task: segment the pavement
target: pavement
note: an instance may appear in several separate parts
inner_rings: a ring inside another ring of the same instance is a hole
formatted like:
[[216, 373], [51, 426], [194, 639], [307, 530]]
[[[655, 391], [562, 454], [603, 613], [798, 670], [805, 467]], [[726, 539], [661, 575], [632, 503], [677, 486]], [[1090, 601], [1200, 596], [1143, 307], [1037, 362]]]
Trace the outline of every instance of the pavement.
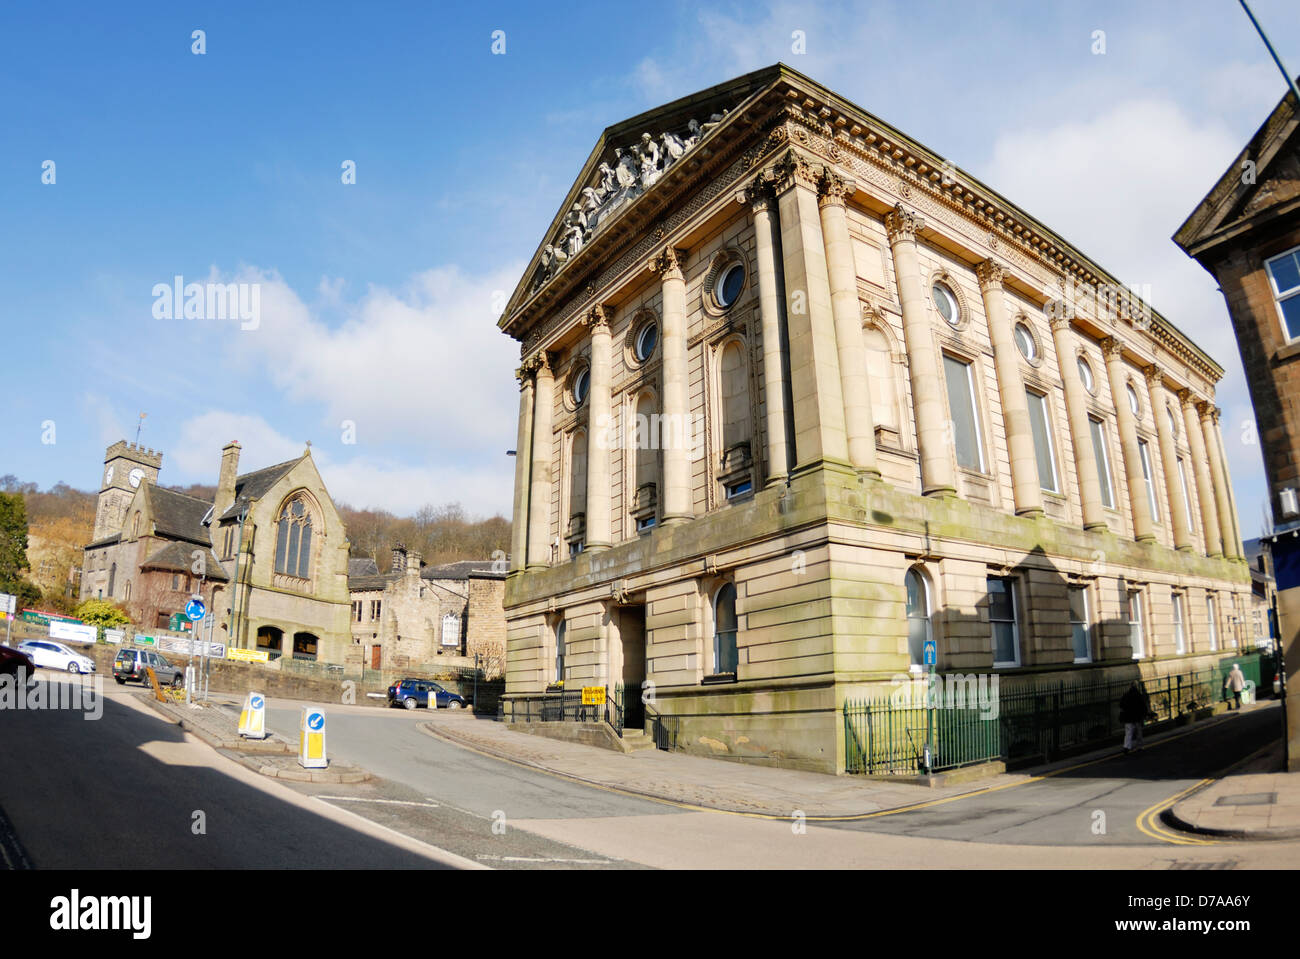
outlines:
[[[851, 817], [1001, 789], [1122, 752], [1118, 746], [1109, 746], [1057, 763], [1013, 773], [1000, 773], [976, 780], [932, 787], [853, 776], [840, 776], [750, 765], [651, 749], [629, 754], [512, 731], [503, 723], [464, 714], [442, 713], [419, 725], [420, 731], [481, 753], [592, 786], [692, 808], [787, 818], [797, 811], [809, 819]], [[1245, 839], [1300, 839], [1300, 773], [1281, 773], [1281, 741], [1240, 760], [1221, 777], [1207, 778], [1196, 784], [1164, 813], [1166, 823], [1189, 832]], [[1185, 732], [1180, 728], [1146, 736], [1148, 746]], [[1231, 716], [1222, 713], [1197, 725], [1227, 721]], [[1267, 706], [1263, 703], [1245, 707], [1249, 711]]]

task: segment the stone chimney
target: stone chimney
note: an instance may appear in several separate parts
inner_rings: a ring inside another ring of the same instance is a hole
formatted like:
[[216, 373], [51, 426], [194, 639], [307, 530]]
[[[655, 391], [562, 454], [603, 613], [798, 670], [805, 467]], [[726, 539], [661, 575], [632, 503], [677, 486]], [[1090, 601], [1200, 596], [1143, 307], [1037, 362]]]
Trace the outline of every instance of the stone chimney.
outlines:
[[418, 578], [422, 567], [422, 554], [417, 551], [408, 551], [406, 561], [405, 573], [408, 578]]
[[401, 544], [395, 544], [392, 548], [391, 554], [392, 558], [390, 573], [404, 573], [407, 561], [407, 555], [406, 548]]
[[232, 441], [223, 448], [217, 490], [214, 501], [214, 520], [219, 517], [234, 504], [239, 457], [241, 447], [237, 441]]

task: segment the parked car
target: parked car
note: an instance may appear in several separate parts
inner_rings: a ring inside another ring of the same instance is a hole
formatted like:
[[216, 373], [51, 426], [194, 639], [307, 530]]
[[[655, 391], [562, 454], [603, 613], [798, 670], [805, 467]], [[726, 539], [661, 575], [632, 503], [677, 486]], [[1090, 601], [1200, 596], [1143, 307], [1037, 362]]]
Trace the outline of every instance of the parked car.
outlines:
[[62, 643], [46, 640], [30, 640], [19, 644], [18, 650], [24, 653], [39, 667], [65, 670], [71, 673], [89, 673], [97, 670], [93, 659], [68, 647]]
[[407, 709], [414, 709], [420, 706], [428, 707], [430, 693], [434, 694], [437, 709], [451, 709], [470, 708], [471, 702], [458, 694], [449, 691], [433, 680], [403, 679], [389, 687], [387, 695], [389, 707], [400, 705]]
[[123, 684], [128, 680], [136, 680], [148, 686], [149, 682], [147, 668], [152, 667], [160, 684], [180, 687], [184, 682], [184, 673], [182, 669], [173, 665], [162, 655], [152, 650], [129, 647], [119, 650], [113, 664], [113, 676], [119, 684]]
[[32, 676], [35, 670], [35, 664], [27, 654], [15, 648], [0, 645], [0, 675], [7, 674], [13, 676], [21, 681]]

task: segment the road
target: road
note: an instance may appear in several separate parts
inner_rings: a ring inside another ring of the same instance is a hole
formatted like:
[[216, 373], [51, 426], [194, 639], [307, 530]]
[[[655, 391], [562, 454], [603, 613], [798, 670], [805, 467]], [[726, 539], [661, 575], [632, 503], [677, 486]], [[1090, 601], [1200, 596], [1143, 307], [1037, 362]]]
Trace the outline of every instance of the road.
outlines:
[[[0, 807], [32, 865], [39, 867], [486, 867], [498, 869], [757, 868], [947, 868], [1002, 867], [1062, 868], [1281, 867], [1300, 866], [1300, 843], [1201, 842], [1167, 831], [1146, 812], [1264, 744], [1277, 728], [1276, 709], [1261, 709], [1194, 726], [1131, 757], [1109, 756], [1091, 763], [1067, 765], [1027, 783], [891, 813], [805, 824], [694, 810], [585, 785], [467, 751], [420, 731], [417, 724], [442, 721], [436, 713], [328, 705], [330, 755], [366, 767], [378, 778], [358, 786], [289, 784], [259, 776], [169, 725], [126, 689], [107, 683], [102, 720], [89, 722], [73, 711], [0, 711]], [[269, 701], [268, 726], [292, 737], [302, 703]], [[192, 825], [197, 810], [206, 816], [206, 832], [195, 836]], [[41, 670], [40, 682], [82, 682]]]

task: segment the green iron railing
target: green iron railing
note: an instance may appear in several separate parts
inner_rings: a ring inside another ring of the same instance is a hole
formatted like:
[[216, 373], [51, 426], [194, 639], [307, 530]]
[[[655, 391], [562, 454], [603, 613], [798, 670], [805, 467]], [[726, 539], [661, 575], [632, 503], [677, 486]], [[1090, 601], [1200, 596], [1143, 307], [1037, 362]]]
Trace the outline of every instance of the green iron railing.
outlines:
[[[970, 698], [954, 706], [940, 697], [933, 711], [918, 699], [901, 706], [886, 697], [845, 702], [843, 710], [846, 772], [876, 774], [914, 774], [925, 771], [925, 745], [932, 743], [930, 770], [936, 772], [999, 759], [1008, 763], [1049, 762], [1077, 748], [1108, 739], [1124, 730], [1119, 720], [1119, 701], [1131, 684], [1132, 678], [1109, 680], [1097, 678], [1078, 681], [1008, 680], [1000, 685], [992, 702], [977, 705]], [[1222, 679], [1231, 665], [1231, 660], [1220, 669], [1213, 668], [1147, 679], [1143, 684], [1156, 721], [1166, 721], [1212, 704], [1222, 698]], [[1247, 670], [1246, 656], [1235, 659]]]

